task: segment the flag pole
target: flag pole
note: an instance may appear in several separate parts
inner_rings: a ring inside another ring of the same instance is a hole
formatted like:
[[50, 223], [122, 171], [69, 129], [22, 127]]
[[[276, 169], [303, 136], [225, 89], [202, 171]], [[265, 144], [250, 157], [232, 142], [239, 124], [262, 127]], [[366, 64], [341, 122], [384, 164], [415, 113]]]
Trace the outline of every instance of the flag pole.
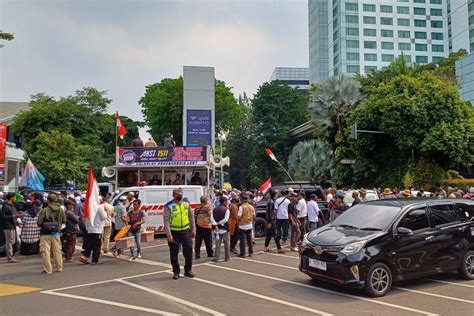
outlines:
[[[117, 167], [118, 163], [118, 125], [117, 127], [118, 119], [118, 111], [116, 111], [116, 115], [115, 130], [115, 164]], [[118, 183], [118, 170], [116, 166], [115, 175], [115, 191], [117, 191]]]
[[288, 176], [292, 182], [296, 182], [294, 180], [289, 173], [280, 162], [276, 159], [275, 161], [276, 161], [285, 172]]

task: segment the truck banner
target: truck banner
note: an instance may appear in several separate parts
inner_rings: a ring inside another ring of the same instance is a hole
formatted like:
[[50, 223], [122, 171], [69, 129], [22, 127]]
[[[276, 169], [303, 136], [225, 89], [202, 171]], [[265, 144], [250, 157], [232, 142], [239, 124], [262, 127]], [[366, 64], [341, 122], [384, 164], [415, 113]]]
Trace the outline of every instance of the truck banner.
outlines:
[[159, 147], [128, 147], [124, 148], [119, 148], [118, 153], [118, 166], [148, 166], [152, 167], [161, 166], [205, 166], [207, 163], [207, 147], [177, 147], [173, 148]]

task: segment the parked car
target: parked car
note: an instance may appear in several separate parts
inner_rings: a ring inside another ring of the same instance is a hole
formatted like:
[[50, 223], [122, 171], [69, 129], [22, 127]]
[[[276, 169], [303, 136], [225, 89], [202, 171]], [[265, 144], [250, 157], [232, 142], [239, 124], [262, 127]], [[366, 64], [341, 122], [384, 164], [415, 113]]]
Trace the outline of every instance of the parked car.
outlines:
[[363, 288], [369, 296], [377, 297], [385, 295], [390, 289], [393, 282], [456, 270], [461, 278], [474, 280], [474, 202], [469, 200], [408, 198], [400, 199], [379, 200], [356, 205], [342, 214], [332, 223], [305, 235], [300, 252], [300, 271], [315, 279], [332, 282], [342, 286]]
[[[328, 203], [325, 201], [325, 197], [324, 192], [321, 187], [312, 183], [308, 181], [296, 181], [294, 182], [285, 182], [281, 184], [273, 186], [271, 187], [278, 192], [284, 191], [287, 192], [291, 188], [297, 193], [301, 191], [304, 191], [306, 195], [306, 200], [309, 201], [310, 195], [314, 193], [315, 194], [324, 196], [324, 201], [318, 202], [319, 207], [322, 211], [327, 221], [329, 217], [329, 212], [327, 208]], [[268, 192], [261, 201], [257, 202], [256, 214], [257, 216], [255, 223], [255, 233], [256, 237], [265, 237], [267, 229], [266, 212], [266, 205], [269, 198]]]
[[[366, 190], [366, 201], [371, 201], [380, 199], [378, 193], [374, 190]], [[344, 202], [350, 207], [351, 207], [354, 200], [352, 197], [352, 193], [357, 190], [349, 190], [345, 193]]]

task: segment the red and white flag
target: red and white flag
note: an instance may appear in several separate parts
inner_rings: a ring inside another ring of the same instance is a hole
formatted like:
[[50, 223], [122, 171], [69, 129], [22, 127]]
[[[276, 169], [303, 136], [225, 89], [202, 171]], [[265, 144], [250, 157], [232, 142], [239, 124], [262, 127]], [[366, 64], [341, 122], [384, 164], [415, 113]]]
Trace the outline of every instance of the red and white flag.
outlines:
[[277, 161], [276, 157], [275, 156], [272, 151], [268, 148], [267, 149], [266, 147], [265, 152], [272, 160]]
[[86, 197], [84, 208], [84, 215], [91, 224], [92, 225], [94, 221], [100, 204], [99, 189], [95, 178], [94, 173], [92, 168], [89, 168], [88, 183]]
[[272, 185], [271, 181], [271, 177], [265, 181], [259, 188], [258, 191], [262, 192], [264, 194], [270, 189]]
[[121, 118], [117, 111], [116, 116], [116, 126], [118, 134], [118, 136], [121, 138], [119, 139], [123, 139], [126, 134], [128, 133], [125, 127]]

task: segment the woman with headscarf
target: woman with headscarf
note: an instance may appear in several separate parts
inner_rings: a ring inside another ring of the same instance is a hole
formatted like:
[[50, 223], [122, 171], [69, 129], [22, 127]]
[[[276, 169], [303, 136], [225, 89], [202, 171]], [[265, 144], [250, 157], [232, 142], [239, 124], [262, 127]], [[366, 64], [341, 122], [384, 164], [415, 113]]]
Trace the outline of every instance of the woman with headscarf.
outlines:
[[[24, 203], [23, 208], [24, 216], [22, 219], [23, 226], [21, 232], [21, 242], [20, 251], [22, 255], [29, 255], [38, 254], [39, 252], [40, 228], [37, 224], [38, 215], [41, 208], [41, 203], [35, 199], [32, 201], [28, 200]], [[32, 194], [31, 198], [35, 198], [36, 196]]]

